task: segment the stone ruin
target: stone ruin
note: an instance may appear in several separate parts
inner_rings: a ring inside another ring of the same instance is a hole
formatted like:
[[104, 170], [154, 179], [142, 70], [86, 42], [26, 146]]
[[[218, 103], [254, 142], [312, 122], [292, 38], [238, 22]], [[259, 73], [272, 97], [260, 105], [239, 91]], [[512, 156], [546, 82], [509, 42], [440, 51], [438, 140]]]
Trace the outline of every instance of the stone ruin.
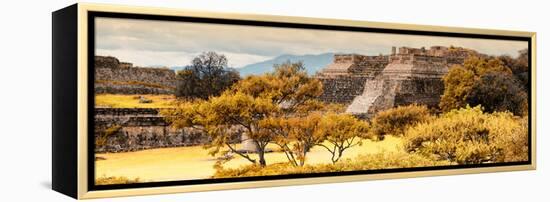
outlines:
[[109, 56], [95, 56], [94, 66], [95, 80], [94, 90], [96, 94], [101, 93], [124, 94], [173, 94], [176, 87], [176, 75], [173, 70], [166, 68], [155, 68], [135, 67], [132, 63], [120, 62], [117, 58]]
[[478, 53], [469, 49], [453, 47], [434, 46], [429, 49], [421, 48], [400, 47], [398, 53], [396, 47], [392, 47], [391, 55], [368, 56], [353, 54], [343, 54], [335, 55], [333, 62], [316, 75], [324, 85], [324, 92], [321, 97], [322, 101], [339, 103], [347, 105], [346, 112], [367, 119], [377, 112], [397, 106], [416, 103], [436, 108], [444, 89], [442, 78], [452, 65], [462, 64], [469, 55]]
[[[174, 129], [166, 122], [163, 116], [159, 115], [159, 109], [147, 108], [96, 108], [94, 116], [94, 136], [97, 140], [101, 138], [105, 135], [104, 131], [111, 127], [116, 126], [121, 127], [115, 133], [108, 136], [105, 143], [101, 145], [96, 144], [95, 151], [99, 153], [108, 152], [124, 152], [148, 149], [170, 147], [188, 146], [203, 145], [210, 142], [209, 138], [199, 130], [190, 127], [182, 129]], [[237, 128], [232, 128], [234, 136], [232, 142], [237, 143], [241, 141], [241, 136], [242, 132]]]
[[325, 67], [321, 72], [317, 74], [317, 78], [320, 79], [324, 87], [324, 93], [321, 95], [320, 99], [327, 102], [332, 102], [346, 104], [350, 104], [354, 98], [362, 94], [365, 86], [365, 82], [373, 79], [380, 74], [383, 69], [389, 64], [389, 56], [367, 56], [355, 54], [336, 54], [332, 63]]

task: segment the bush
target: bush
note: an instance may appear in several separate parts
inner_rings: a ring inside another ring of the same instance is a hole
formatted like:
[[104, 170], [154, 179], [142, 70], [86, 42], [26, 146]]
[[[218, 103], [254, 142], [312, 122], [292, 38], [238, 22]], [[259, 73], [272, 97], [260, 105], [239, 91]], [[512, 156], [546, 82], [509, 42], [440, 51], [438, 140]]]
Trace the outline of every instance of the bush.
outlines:
[[139, 183], [139, 178], [131, 179], [130, 179], [126, 177], [116, 177], [110, 176], [112, 177], [107, 177], [103, 176], [103, 177], [96, 178], [95, 183], [95, 185], [105, 185], [122, 184], [126, 184]]
[[428, 120], [431, 116], [427, 107], [414, 104], [407, 106], [401, 106], [384, 111], [380, 112], [373, 117], [372, 122], [372, 126], [371, 133], [377, 137], [382, 138], [386, 135], [402, 135], [405, 130], [409, 127]]
[[288, 163], [280, 163], [268, 165], [265, 167], [254, 165], [243, 166], [235, 169], [217, 169], [213, 177], [211, 178], [241, 177], [254, 176], [284, 175], [289, 174], [325, 173], [330, 172], [369, 170], [400, 168], [402, 168], [436, 166], [448, 165], [451, 163], [447, 161], [436, 161], [420, 155], [410, 154], [404, 152], [390, 153], [383, 153], [361, 155], [353, 159], [345, 159], [333, 164], [306, 165], [302, 167], [295, 167]]
[[405, 133], [405, 149], [410, 153], [423, 155], [423, 156], [437, 160], [446, 160], [460, 164], [474, 164], [517, 161], [524, 161], [528, 159], [527, 147], [528, 149], [527, 127], [526, 122], [514, 116], [508, 112], [483, 113], [481, 106], [472, 108], [468, 107], [458, 110], [453, 110], [427, 123], [422, 123], [408, 129]]

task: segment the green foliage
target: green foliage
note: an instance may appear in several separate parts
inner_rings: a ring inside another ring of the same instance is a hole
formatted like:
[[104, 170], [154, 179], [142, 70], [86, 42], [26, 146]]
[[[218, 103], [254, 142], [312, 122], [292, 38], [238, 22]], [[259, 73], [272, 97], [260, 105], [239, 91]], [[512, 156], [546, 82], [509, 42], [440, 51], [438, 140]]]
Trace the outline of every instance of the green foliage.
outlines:
[[126, 177], [116, 177], [110, 176], [112, 177], [107, 177], [103, 176], [103, 177], [96, 178], [95, 183], [95, 185], [109, 185], [124, 184], [128, 184], [139, 183], [139, 178], [131, 179], [130, 179]]
[[176, 90], [176, 96], [186, 98], [195, 98], [206, 99], [210, 96], [216, 96], [220, 94], [240, 79], [239, 73], [236, 70], [228, 68], [227, 63], [227, 59], [224, 55], [220, 55], [214, 52], [205, 52], [193, 59], [190, 66], [185, 67], [185, 69], [177, 72], [178, 83]]
[[413, 104], [413, 105], [404, 106], [400, 106], [380, 112], [375, 115], [372, 120], [372, 126], [371, 133], [381, 139], [386, 135], [402, 135], [407, 128], [409, 127], [428, 120], [431, 118], [430, 112], [426, 106]]
[[[497, 58], [493, 57], [482, 57], [472, 56], [467, 58], [462, 66], [458, 65], [451, 68], [447, 74], [443, 77], [445, 88], [439, 105], [442, 110], [446, 112], [455, 109], [461, 108], [470, 105], [474, 106], [480, 104], [486, 109], [491, 112], [496, 111], [510, 111], [517, 115], [523, 115], [527, 113], [527, 94], [523, 85], [517, 79], [514, 72], [508, 65], [513, 65], [514, 69], [518, 75], [524, 75], [526, 68], [518, 64], [523, 64], [521, 57], [515, 60], [504, 57]], [[503, 59], [508, 62], [500, 60]]]
[[514, 116], [508, 112], [483, 113], [482, 108], [478, 106], [473, 108], [468, 107], [458, 110], [453, 110], [427, 123], [421, 123], [408, 129], [405, 133], [405, 148], [408, 152], [439, 160], [445, 160], [462, 164], [475, 164], [527, 160], [527, 139], [526, 123]]
[[366, 155], [361, 155], [351, 159], [345, 159], [333, 164], [306, 165], [301, 167], [295, 167], [288, 163], [277, 163], [262, 167], [255, 165], [242, 166], [242, 167], [233, 169], [229, 168], [218, 168], [212, 178], [240, 177], [257, 176], [282, 175], [293, 174], [323, 173], [332, 172], [367, 170], [419, 167], [449, 165], [452, 163], [445, 161], [436, 161], [419, 155], [402, 152], [392, 153], [381, 152], [381, 153]]

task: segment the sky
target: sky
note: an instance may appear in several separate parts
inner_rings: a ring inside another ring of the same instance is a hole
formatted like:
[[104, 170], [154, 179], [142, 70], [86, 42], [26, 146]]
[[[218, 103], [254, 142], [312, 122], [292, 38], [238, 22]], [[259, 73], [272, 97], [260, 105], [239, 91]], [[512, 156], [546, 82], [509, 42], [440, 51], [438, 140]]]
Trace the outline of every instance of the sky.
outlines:
[[516, 56], [519, 50], [527, 48], [527, 42], [519, 41], [479, 39], [451, 37], [442, 37], [377, 33], [302, 29], [233, 25], [147, 20], [111, 18], [96, 18], [96, 42], [95, 46], [97, 55], [117, 57], [119, 60], [132, 63], [136, 66], [164, 66], [169, 67], [189, 65], [192, 58], [206, 51], [214, 51], [227, 56], [229, 66], [238, 68], [250, 64], [267, 60], [284, 54], [303, 55], [309, 54], [336, 53], [353, 53], [369, 55], [389, 54], [392, 46], [400, 47], [405, 46], [419, 48], [437, 45], [446, 46], [453, 45], [473, 49], [479, 52], [491, 55], [504, 55]]

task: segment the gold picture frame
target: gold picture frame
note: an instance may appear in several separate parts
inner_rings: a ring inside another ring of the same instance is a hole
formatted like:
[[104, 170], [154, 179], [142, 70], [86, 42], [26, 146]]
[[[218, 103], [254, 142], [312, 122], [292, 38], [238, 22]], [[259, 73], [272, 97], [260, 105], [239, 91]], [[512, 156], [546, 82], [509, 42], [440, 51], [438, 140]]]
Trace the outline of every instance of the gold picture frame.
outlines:
[[[190, 192], [217, 190], [252, 188], [342, 182], [449, 175], [528, 170], [536, 170], [536, 32], [531, 32], [466, 28], [420, 25], [343, 20], [296, 17], [209, 12], [175, 9], [80, 3], [53, 12], [53, 83], [53, 174], [52, 181], [53, 189], [74, 198], [81, 199]], [[106, 13], [118, 15], [137, 15], [149, 17], [186, 17], [206, 19], [217, 19], [274, 24], [297, 24], [311, 26], [362, 28], [390, 30], [396, 33], [410, 31], [415, 33], [448, 34], [478, 37], [514, 37], [523, 38], [529, 43], [530, 89], [529, 134], [530, 154], [528, 163], [498, 166], [463, 167], [448, 169], [418, 170], [399, 172], [384, 172], [368, 174], [317, 176], [294, 178], [231, 181], [220, 183], [208, 183], [184, 185], [170, 184], [147, 187], [136, 187], [109, 189], [91, 189], [90, 184], [90, 163], [93, 162], [90, 146], [90, 127], [93, 122], [90, 118], [90, 82], [91, 63], [90, 58], [90, 25], [93, 19], [94, 13]]]

